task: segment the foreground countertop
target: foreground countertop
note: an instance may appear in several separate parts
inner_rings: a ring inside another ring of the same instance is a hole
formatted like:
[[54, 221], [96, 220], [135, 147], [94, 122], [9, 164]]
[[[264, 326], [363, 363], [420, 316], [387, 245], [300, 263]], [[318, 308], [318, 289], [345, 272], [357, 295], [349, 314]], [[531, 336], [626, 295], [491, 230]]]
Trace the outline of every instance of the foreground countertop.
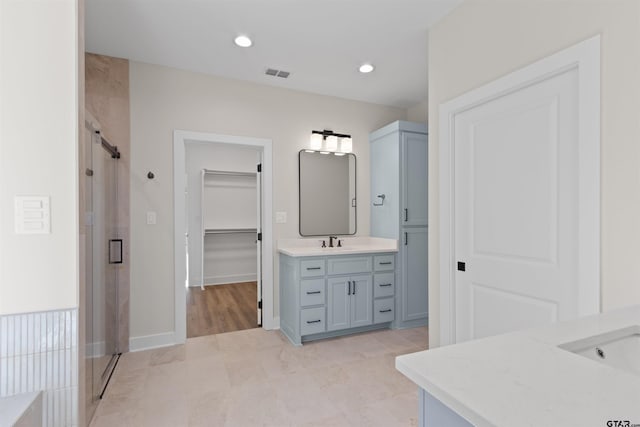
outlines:
[[607, 426], [610, 420], [628, 420], [631, 425], [640, 423], [640, 376], [613, 368], [562, 349], [560, 345], [631, 326], [640, 324], [640, 306], [636, 306], [540, 328], [491, 337], [396, 357], [396, 368], [419, 386], [471, 423], [478, 426]]
[[0, 398], [0, 426], [14, 426], [38, 399], [42, 392], [40, 390], [35, 392], [31, 392]]
[[342, 247], [326, 248], [321, 247], [322, 240], [325, 240], [327, 245], [330, 243], [328, 238], [317, 238], [293, 239], [280, 239], [277, 243], [278, 251], [286, 255], [294, 257], [322, 256], [333, 255], [343, 255], [364, 253], [398, 252], [398, 240], [372, 237], [351, 237], [339, 238], [342, 242]]

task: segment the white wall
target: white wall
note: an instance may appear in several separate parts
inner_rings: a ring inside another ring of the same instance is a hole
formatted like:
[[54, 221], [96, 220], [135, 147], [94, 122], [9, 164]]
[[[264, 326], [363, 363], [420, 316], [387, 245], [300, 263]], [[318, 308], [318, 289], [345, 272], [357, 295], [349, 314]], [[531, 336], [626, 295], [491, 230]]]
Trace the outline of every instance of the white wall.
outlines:
[[410, 121], [422, 123], [427, 123], [428, 119], [428, 102], [424, 101], [412, 107], [407, 110], [407, 120]]
[[439, 345], [439, 276], [438, 109], [441, 103], [535, 61], [597, 34], [602, 34], [602, 120], [601, 151], [602, 179], [601, 196], [602, 200], [601, 249], [602, 310], [607, 310], [626, 305], [640, 303], [640, 219], [640, 37], [640, 2], [636, 0], [548, 1], [513, 0], [509, 2], [467, 1], [455, 10], [429, 32], [429, 120], [430, 126], [429, 163], [429, 235], [430, 346]]
[[[0, 0], [0, 314], [17, 313], [77, 307], [78, 277], [78, 179], [77, 153], [78, 130], [78, 21], [76, 0], [42, 1], [22, 1]], [[15, 235], [14, 230], [14, 197], [18, 195], [49, 195], [51, 203], [51, 235]]]
[[[194, 143], [186, 143], [185, 155], [188, 191], [189, 251], [189, 286], [200, 286], [203, 263], [201, 235], [201, 173], [202, 169], [255, 173], [260, 154], [255, 148], [234, 146], [211, 143]], [[256, 256], [255, 234], [236, 234], [234, 235], [210, 235], [205, 238], [205, 284], [215, 284], [256, 280], [257, 266]], [[240, 227], [257, 227], [256, 188], [246, 198], [246, 191], [234, 191], [223, 200], [205, 198], [205, 204], [208, 215], [205, 219], [205, 228]], [[207, 181], [215, 180], [216, 176], [208, 175]], [[223, 214], [223, 218], [216, 218], [215, 213]], [[217, 219], [225, 222], [217, 225]]]
[[[297, 152], [307, 146], [311, 130], [329, 129], [353, 135], [354, 152], [357, 156], [358, 208], [358, 229], [360, 235], [367, 235], [369, 228], [369, 132], [395, 120], [406, 118], [404, 110], [248, 83], [146, 64], [131, 62], [130, 67], [131, 111], [131, 227], [132, 233], [131, 256], [131, 337], [138, 337], [172, 332], [174, 328], [174, 303], [184, 304], [184, 301], [174, 302], [172, 161], [172, 133], [174, 129], [200, 131], [220, 134], [267, 138], [273, 141], [274, 211], [285, 211], [289, 215], [287, 224], [274, 224], [274, 239], [298, 237], [298, 195]], [[146, 211], [157, 211], [158, 225], [146, 225]], [[275, 300], [274, 313], [278, 312], [278, 281], [276, 256], [274, 284]], [[145, 176], [150, 169], [156, 174], [155, 180], [148, 180]]]

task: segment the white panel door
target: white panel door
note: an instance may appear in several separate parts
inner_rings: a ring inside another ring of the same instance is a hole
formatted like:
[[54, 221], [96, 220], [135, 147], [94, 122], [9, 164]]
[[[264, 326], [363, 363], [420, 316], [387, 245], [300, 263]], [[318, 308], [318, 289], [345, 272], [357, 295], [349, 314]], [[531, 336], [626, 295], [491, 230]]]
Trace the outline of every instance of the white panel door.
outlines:
[[455, 115], [453, 122], [455, 145], [454, 223], [455, 231], [455, 343], [576, 317], [578, 313], [578, 228], [579, 222], [578, 71], [574, 68], [475, 106]]

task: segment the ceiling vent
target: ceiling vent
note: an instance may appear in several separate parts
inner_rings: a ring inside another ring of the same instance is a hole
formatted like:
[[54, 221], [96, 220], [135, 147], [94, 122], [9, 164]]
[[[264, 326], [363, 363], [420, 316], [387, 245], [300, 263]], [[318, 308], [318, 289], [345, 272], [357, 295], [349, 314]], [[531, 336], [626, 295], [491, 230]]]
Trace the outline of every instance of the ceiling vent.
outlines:
[[271, 69], [273, 68], [268, 68], [265, 72], [265, 74], [270, 76], [284, 78], [288, 78], [290, 74], [290, 72], [281, 70]]

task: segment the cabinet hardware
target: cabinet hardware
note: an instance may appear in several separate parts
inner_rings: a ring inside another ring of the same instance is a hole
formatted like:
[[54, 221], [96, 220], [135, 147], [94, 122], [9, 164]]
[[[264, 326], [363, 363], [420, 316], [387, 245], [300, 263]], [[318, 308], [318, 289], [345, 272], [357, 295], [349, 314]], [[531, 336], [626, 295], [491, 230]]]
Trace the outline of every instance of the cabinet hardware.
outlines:
[[466, 271], [466, 264], [467, 263], [458, 261], [457, 264], [457, 270], [460, 271]]
[[383, 265], [390, 265], [393, 263], [390, 261], [386, 261], [388, 262], [381, 262], [378, 264]]
[[353, 288], [352, 295], [355, 295], [356, 293], [356, 282], [354, 281], [352, 281], [353, 285]]
[[404, 234], [404, 243], [406, 247], [408, 244], [408, 234], [406, 231]]
[[391, 312], [393, 310], [389, 309], [384, 309], [386, 310], [379, 310], [380, 314], [381, 313]]
[[351, 295], [351, 281], [348, 281], [348, 295]]
[[404, 210], [404, 220], [405, 222], [408, 221], [408, 210], [406, 207]]
[[319, 294], [322, 292], [320, 291], [307, 291], [307, 293], [306, 291], [307, 295], [315, 294]]
[[387, 287], [392, 286], [392, 283], [389, 283], [385, 284], [379, 284], [380, 287]]
[[308, 267], [305, 269], [310, 270], [319, 270], [322, 268], [320, 267]]
[[321, 321], [319, 318], [318, 320], [308, 321], [306, 322], [307, 324], [320, 323]]

